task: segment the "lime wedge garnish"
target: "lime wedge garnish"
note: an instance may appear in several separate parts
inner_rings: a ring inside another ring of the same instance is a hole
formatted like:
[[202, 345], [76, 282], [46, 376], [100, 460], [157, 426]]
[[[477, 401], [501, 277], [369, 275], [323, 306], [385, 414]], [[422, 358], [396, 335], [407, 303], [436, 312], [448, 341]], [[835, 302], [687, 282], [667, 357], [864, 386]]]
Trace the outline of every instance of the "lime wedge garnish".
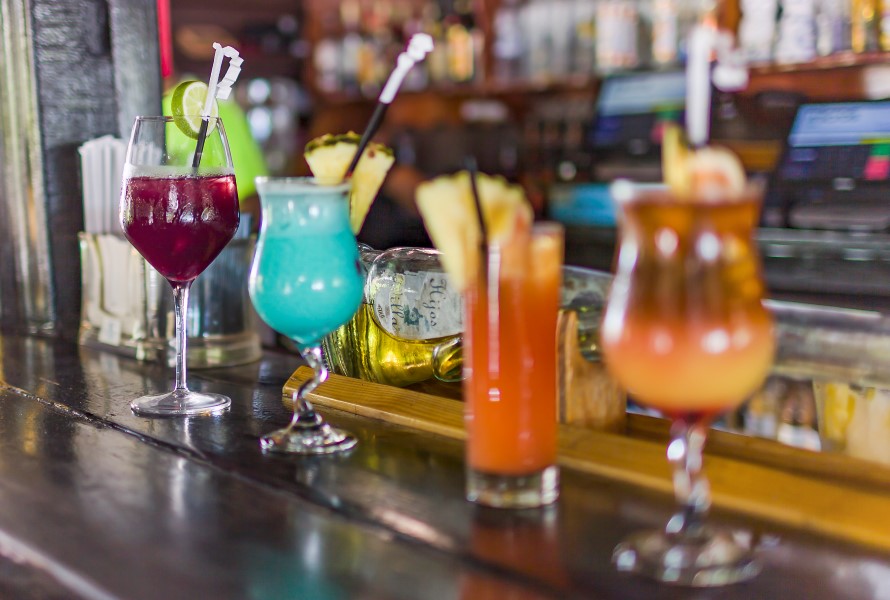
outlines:
[[[197, 139], [200, 130], [202, 119], [200, 115], [204, 108], [208, 87], [204, 82], [196, 81], [187, 81], [179, 84], [174, 90], [171, 101], [171, 111], [176, 126], [185, 134], [193, 139]], [[210, 117], [218, 117], [218, 107], [215, 100], [211, 104]], [[215, 126], [215, 121], [209, 121], [208, 134]]]

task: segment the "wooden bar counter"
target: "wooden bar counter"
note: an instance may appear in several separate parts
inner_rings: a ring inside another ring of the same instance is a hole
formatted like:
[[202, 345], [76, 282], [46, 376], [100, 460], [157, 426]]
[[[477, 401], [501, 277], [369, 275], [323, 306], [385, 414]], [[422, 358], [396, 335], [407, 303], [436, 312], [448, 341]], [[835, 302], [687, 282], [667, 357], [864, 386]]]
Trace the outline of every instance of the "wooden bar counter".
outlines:
[[[258, 435], [286, 424], [289, 416], [281, 391], [300, 361], [292, 356], [267, 353], [260, 362], [241, 367], [190, 372], [190, 387], [230, 395], [233, 408], [219, 417], [153, 420], [135, 417], [126, 405], [133, 396], [168, 388], [173, 376], [165, 369], [59, 341], [9, 336], [0, 339], [0, 598], [248, 599], [433, 598], [805, 599], [890, 597], [890, 554], [883, 538], [890, 492], [877, 481], [869, 484], [857, 479], [837, 487], [816, 473], [775, 471], [770, 482], [792, 487], [775, 491], [776, 510], [751, 510], [746, 498], [731, 493], [747, 484], [726, 479], [765, 467], [711, 455], [707, 469], [718, 493], [714, 521], [748, 528], [760, 545], [764, 571], [752, 582], [709, 591], [671, 587], [616, 573], [609, 562], [612, 548], [627, 533], [664, 524], [674, 508], [667, 486], [668, 466], [655, 464], [658, 443], [617, 437], [612, 466], [597, 457], [602, 448], [562, 439], [576, 454], [563, 454], [562, 494], [558, 504], [543, 510], [501, 511], [474, 506], [463, 499], [463, 447], [458, 434], [433, 433], [353, 409], [322, 408], [328, 419], [358, 434], [359, 447], [346, 456], [302, 458], [265, 455], [259, 450]], [[822, 494], [826, 511], [835, 506], [839, 521], [826, 514], [823, 526], [783, 518], [813, 494]], [[331, 396], [356, 382], [335, 380], [318, 390]], [[653, 457], [619, 455], [647, 443]], [[845, 521], [852, 511], [844, 499], [859, 503], [862, 519]], [[640, 471], [621, 475], [628, 461], [640, 463]], [[858, 530], [871, 519], [876, 536]]]

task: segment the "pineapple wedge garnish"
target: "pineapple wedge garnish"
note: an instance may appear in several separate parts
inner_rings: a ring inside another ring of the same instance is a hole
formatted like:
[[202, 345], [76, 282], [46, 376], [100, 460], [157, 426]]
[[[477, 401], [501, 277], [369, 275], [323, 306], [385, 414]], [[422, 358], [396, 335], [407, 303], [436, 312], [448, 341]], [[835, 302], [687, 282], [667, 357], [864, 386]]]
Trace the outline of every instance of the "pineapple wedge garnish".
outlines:
[[732, 151], [718, 146], [709, 146], [691, 150], [686, 144], [679, 126], [672, 124], [665, 127], [662, 143], [662, 164], [664, 181], [676, 196], [683, 198], [697, 198], [707, 201], [718, 201], [722, 199], [737, 197], [744, 192], [746, 179], [742, 163]]
[[744, 168], [740, 160], [733, 152], [726, 148], [715, 146], [709, 146], [695, 150], [688, 162], [688, 168], [691, 180], [691, 188], [696, 196], [707, 201], [719, 201], [723, 199], [738, 197], [744, 193], [746, 182], [746, 178]]
[[687, 166], [691, 152], [685, 142], [681, 128], [673, 123], [665, 125], [662, 140], [662, 168], [664, 181], [673, 192], [679, 196], [688, 196], [691, 190], [691, 180]]
[[[465, 290], [468, 284], [475, 276], [479, 263], [481, 235], [468, 172], [463, 171], [454, 175], [438, 177], [419, 186], [416, 193], [416, 202], [432, 242], [441, 253], [442, 264], [452, 283], [460, 290]], [[527, 235], [533, 218], [533, 212], [521, 187], [507, 183], [503, 178], [480, 174], [476, 178], [489, 244], [505, 245], [517, 236]]]
[[[382, 144], [372, 142], [366, 147], [352, 175], [352, 188], [350, 196], [350, 221], [353, 232], [358, 233], [394, 161], [393, 151]], [[355, 154], [360, 138], [355, 132], [340, 135], [326, 134], [310, 141], [305, 148], [304, 156], [316, 180], [322, 185], [337, 185], [343, 181], [346, 171]]]

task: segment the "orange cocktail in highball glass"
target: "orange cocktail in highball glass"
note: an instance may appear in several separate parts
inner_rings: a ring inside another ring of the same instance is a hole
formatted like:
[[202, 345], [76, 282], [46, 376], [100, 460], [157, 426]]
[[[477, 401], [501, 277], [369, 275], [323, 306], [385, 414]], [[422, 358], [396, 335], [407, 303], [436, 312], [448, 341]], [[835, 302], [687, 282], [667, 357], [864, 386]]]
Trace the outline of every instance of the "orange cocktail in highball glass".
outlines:
[[521, 188], [499, 177], [464, 171], [451, 176], [441, 176], [417, 187], [417, 204], [452, 285], [464, 293], [465, 309], [463, 348], [464, 391], [467, 432], [467, 497], [470, 501], [501, 508], [529, 508], [555, 502], [559, 492], [559, 472], [556, 463], [557, 412], [556, 331], [560, 296], [564, 235], [560, 225], [546, 222], [532, 227], [533, 210]]
[[466, 403], [467, 443], [467, 495], [470, 500], [496, 507], [521, 508], [545, 505], [555, 501], [558, 495], [557, 426], [556, 334], [563, 252], [563, 232], [560, 226], [551, 223], [536, 225], [531, 232], [503, 246], [492, 246], [484, 258], [488, 266], [466, 290], [466, 329], [464, 335], [464, 391]]
[[703, 523], [710, 501], [709, 486], [701, 471], [701, 453], [710, 421], [719, 414], [733, 409], [760, 386], [772, 365], [774, 342], [771, 313], [761, 304], [764, 292], [758, 256], [752, 235], [758, 220], [761, 192], [757, 186], [747, 186], [742, 193], [718, 198], [679, 197], [666, 188], [641, 190], [628, 182], [615, 183], [614, 193], [621, 210], [620, 246], [616, 275], [605, 312], [602, 333], [603, 352], [608, 369], [633, 398], [673, 419], [668, 457], [674, 467], [675, 494], [682, 508], [663, 531], [639, 534], [619, 545], [613, 557], [619, 569], [643, 573], [664, 581], [692, 585], [719, 585], [749, 578], [759, 571], [748, 547], [738, 543], [732, 533], [715, 530]]

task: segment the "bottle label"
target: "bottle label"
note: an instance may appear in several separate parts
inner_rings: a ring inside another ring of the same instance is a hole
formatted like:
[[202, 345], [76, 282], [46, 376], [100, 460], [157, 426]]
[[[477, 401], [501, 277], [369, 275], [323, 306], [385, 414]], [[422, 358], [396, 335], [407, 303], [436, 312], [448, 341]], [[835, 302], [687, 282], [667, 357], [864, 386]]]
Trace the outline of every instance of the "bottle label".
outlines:
[[396, 274], [389, 280], [376, 287], [372, 300], [373, 315], [376, 322], [384, 331], [397, 338], [412, 340], [430, 340], [457, 335], [463, 332], [463, 316], [462, 295], [451, 286], [446, 274], [437, 272], [408, 272]]

